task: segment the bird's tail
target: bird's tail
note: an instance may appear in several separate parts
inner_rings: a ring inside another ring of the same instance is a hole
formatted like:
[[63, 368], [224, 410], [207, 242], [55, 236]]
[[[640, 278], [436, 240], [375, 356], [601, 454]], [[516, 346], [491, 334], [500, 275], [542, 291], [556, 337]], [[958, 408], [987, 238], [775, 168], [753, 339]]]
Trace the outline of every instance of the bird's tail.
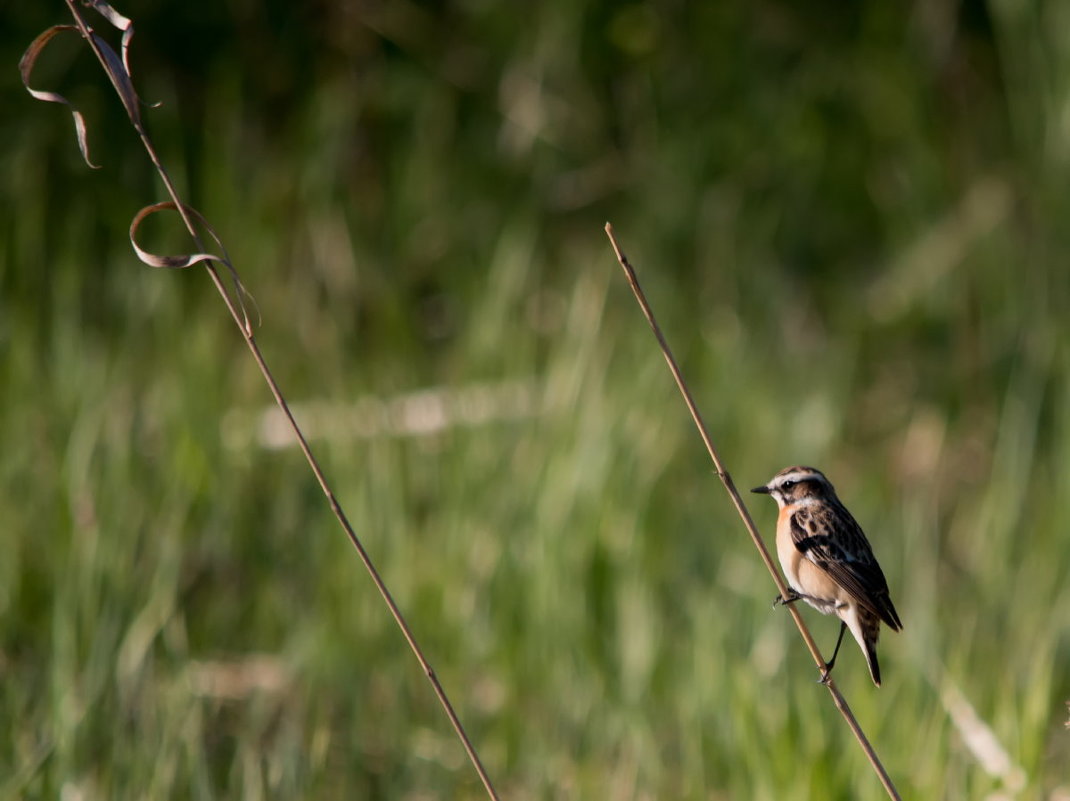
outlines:
[[867, 637], [864, 650], [865, 656], [871, 677], [876, 686], [880, 688], [881, 682], [881, 678], [876, 649], [876, 638], [870, 639]]
[[880, 632], [881, 620], [879, 616], [865, 609], [859, 609], [858, 622], [861, 636], [857, 637], [864, 653], [872, 680], [878, 688], [881, 684], [881, 677], [877, 653], [877, 646]]

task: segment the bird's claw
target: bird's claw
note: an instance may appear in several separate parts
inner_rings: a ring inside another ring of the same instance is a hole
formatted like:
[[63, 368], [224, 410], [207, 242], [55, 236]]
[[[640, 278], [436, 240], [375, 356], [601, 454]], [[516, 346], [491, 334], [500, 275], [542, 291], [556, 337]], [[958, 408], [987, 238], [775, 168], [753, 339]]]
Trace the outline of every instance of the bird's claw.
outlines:
[[795, 602], [801, 598], [799, 594], [792, 590], [789, 590], [787, 598], [779, 594], [774, 598], [772, 605], [774, 609], [778, 606], [787, 605]]

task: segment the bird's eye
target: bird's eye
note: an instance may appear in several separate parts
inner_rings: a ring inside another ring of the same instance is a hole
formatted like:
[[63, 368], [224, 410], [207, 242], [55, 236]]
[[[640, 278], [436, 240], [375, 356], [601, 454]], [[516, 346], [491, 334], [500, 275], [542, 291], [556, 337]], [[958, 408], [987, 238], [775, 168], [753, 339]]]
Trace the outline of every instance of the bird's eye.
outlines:
[[793, 480], [789, 480], [784, 482], [782, 486], [783, 489], [789, 489], [793, 487], [797, 482]]

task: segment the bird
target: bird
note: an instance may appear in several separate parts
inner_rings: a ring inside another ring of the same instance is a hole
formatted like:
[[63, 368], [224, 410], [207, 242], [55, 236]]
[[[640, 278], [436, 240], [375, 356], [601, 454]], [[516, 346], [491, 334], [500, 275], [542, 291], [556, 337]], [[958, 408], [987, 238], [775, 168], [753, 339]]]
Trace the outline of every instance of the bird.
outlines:
[[777, 554], [790, 588], [789, 597], [777, 596], [773, 607], [802, 600], [824, 614], [835, 614], [841, 621], [840, 633], [832, 657], [822, 670], [821, 683], [827, 684], [846, 630], [850, 631], [864, 654], [872, 681], [880, 688], [881, 677], [876, 648], [882, 622], [894, 631], [902, 630], [902, 623], [892, 601], [885, 576], [862, 529], [837, 496], [834, 487], [821, 471], [808, 466], [792, 466], [779, 471], [767, 484], [754, 488], [751, 492], [770, 495], [777, 502], [779, 511], [776, 533]]

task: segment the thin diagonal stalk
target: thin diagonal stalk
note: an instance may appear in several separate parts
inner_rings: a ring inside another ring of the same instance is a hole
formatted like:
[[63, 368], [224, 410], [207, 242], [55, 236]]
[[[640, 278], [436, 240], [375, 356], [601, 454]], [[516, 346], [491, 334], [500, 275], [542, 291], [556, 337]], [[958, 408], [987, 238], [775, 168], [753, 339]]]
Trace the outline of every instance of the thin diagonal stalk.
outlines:
[[[206, 261], [204, 265], [243, 337], [275, 401], [284, 414], [311, 469], [327, 499], [331, 509], [360, 558], [434, 691], [490, 798], [498, 801], [499, 797], [439, 678], [421, 649], [413, 632], [348, 519], [294, 417], [255, 340], [252, 329], [243, 311], [232, 297], [214, 262]], [[198, 250], [204, 252], [205, 246], [141, 122], [127, 110], [128, 114], [182, 219]], [[111, 67], [95, 42], [74, 0], [65, 1], [83, 37], [91, 47], [107, 73], [112, 77]]]
[[[789, 590], [772, 558], [730, 475], [725, 469], [707, 428], [677, 363], [640, 286], [635, 272], [616, 239], [611, 224], [606, 222], [605, 230], [633, 292], [658, 342], [662, 352], [719, 476], [776, 586], [782, 598], [788, 597]], [[847, 723], [888, 794], [891, 798], [900, 801], [900, 796], [841, 693], [830, 676], [826, 684], [835, 704]], [[787, 606], [819, 670], [823, 670], [826, 664], [801, 615], [793, 604]]]

